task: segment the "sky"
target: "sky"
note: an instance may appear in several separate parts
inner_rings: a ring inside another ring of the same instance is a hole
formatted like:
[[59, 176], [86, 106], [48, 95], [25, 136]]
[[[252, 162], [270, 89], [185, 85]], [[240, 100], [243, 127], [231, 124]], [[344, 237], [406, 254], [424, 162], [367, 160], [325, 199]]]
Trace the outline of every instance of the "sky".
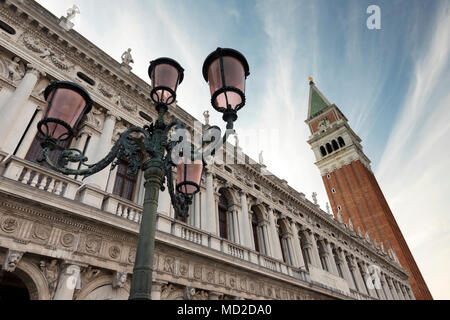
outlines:
[[[211, 108], [209, 91], [201, 72], [204, 59], [219, 46], [237, 49], [247, 57], [251, 71], [246, 90], [247, 106], [240, 112], [236, 127], [244, 151], [256, 160], [261, 150], [268, 170], [311, 199], [312, 192], [317, 192], [320, 205], [324, 208], [328, 200], [312, 150], [307, 143], [310, 133], [304, 121], [307, 117], [309, 88], [308, 77], [312, 76], [317, 86], [331, 103], [335, 103], [348, 118], [350, 125], [361, 138], [365, 153], [372, 161], [372, 168], [421, 271], [435, 299], [450, 299], [450, 215], [448, 211], [450, 206], [450, 111], [450, 0], [380, 0], [275, 0], [161, 0], [39, 0], [38, 2], [59, 17], [75, 2], [82, 11], [75, 21], [77, 31], [118, 61], [125, 50], [130, 47], [135, 62], [132, 72], [149, 83], [147, 72], [149, 61], [165, 56], [175, 59], [185, 68], [185, 79], [177, 92], [178, 104], [199, 120], [203, 120], [203, 111], [210, 110], [212, 124], [223, 124], [220, 116]], [[380, 7], [381, 29], [369, 29], [367, 9], [371, 4]]]

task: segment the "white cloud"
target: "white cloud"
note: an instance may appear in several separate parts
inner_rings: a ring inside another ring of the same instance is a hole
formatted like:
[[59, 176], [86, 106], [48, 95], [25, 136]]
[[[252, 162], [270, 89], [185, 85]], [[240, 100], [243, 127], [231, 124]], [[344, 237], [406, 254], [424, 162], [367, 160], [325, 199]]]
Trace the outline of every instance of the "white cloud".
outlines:
[[424, 47], [422, 56], [417, 60], [409, 91], [391, 135], [377, 171], [381, 186], [389, 201], [392, 210], [424, 276], [435, 298], [450, 299], [448, 267], [450, 263], [449, 247], [450, 229], [450, 217], [449, 213], [450, 201], [448, 194], [450, 190], [450, 174], [448, 168], [450, 161], [450, 151], [448, 147], [450, 139], [450, 97], [448, 93], [450, 52], [450, 5], [444, 2], [436, 21], [435, 29], [431, 31], [432, 37], [429, 47]]

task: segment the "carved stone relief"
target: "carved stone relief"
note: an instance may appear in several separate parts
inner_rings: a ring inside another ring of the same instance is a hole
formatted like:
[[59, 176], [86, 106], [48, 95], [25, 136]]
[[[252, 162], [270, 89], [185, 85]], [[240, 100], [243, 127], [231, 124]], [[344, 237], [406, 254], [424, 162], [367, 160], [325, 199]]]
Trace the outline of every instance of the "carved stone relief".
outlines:
[[17, 251], [13, 250], [8, 250], [8, 253], [5, 260], [3, 264], [2, 270], [6, 271], [7, 272], [14, 272], [18, 264], [22, 258], [24, 253], [24, 252]]

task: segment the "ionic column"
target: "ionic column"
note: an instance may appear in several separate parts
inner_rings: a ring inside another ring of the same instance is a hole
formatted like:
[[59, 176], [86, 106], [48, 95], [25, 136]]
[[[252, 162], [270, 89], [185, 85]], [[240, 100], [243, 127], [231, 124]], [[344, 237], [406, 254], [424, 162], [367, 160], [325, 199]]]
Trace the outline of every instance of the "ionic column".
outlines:
[[393, 283], [392, 279], [390, 277], [386, 277], [387, 281], [392, 297], [393, 295], [394, 300], [400, 300], [400, 299], [396, 290]]
[[8, 153], [13, 153], [19, 142], [24, 132], [16, 129], [19, 128], [26, 128], [30, 121], [35, 111], [35, 107], [27, 108], [27, 102], [31, 94], [41, 75], [46, 75], [44, 73], [29, 64], [25, 75], [16, 89], [9, 99], [0, 107], [0, 149]]
[[239, 219], [238, 212], [237, 210], [232, 210], [231, 213], [232, 218], [233, 217], [232, 222], [233, 220], [233, 227], [234, 231], [233, 236], [233, 241], [238, 244], [242, 244], [242, 241], [240, 235], [239, 221], [237, 220]]
[[202, 216], [201, 220], [202, 222], [202, 229], [208, 232], [213, 234], [217, 234], [216, 214], [215, 201], [214, 188], [213, 179], [213, 175], [211, 171], [207, 171], [206, 176], [206, 210], [202, 210], [201, 214]]
[[386, 276], [383, 272], [381, 275], [381, 283], [382, 287], [384, 290], [384, 294], [387, 300], [394, 300], [394, 296], [393, 298], [392, 293], [389, 288], [387, 284]]
[[[101, 136], [95, 147], [94, 145], [96, 151], [94, 156], [90, 163], [96, 163], [102, 159], [110, 152], [111, 144], [115, 126], [117, 119], [111, 112], [108, 112], [105, 120]], [[101, 171], [85, 179], [86, 183], [96, 185], [100, 189], [105, 191], [108, 179], [110, 165], [108, 167]]]
[[400, 299], [402, 300], [406, 300], [401, 289], [401, 284], [399, 282], [395, 281], [394, 282], [394, 286], [396, 289], [398, 293]]
[[350, 288], [354, 290], [356, 290], [355, 285], [353, 281], [349, 266], [343, 250], [337, 250], [339, 258], [340, 258], [341, 262], [341, 267], [343, 274], [344, 278], [347, 282], [348, 283]]
[[299, 268], [306, 269], [304, 260], [302, 252], [302, 249], [299, 237], [299, 232], [295, 222], [291, 223], [291, 227], [293, 235], [293, 248], [294, 262], [294, 266]]
[[201, 201], [200, 196], [201, 196], [200, 192], [194, 195], [194, 227], [199, 228], [201, 227]]
[[283, 259], [282, 255], [282, 251], [280, 242], [276, 226], [273, 210], [269, 207], [267, 210], [269, 219], [270, 231], [270, 240], [272, 249], [273, 249], [271, 253], [272, 257], [278, 260], [282, 260]]
[[250, 223], [249, 219], [248, 204], [247, 196], [245, 192], [241, 191], [240, 194], [241, 208], [239, 216], [239, 220], [240, 228], [239, 227], [241, 243], [245, 247], [254, 249], [254, 245], [251, 240], [251, 236], [252, 232]]
[[74, 292], [79, 282], [80, 274], [80, 266], [71, 264], [73, 265], [66, 265], [61, 274], [58, 283], [53, 300], [73, 300]]
[[367, 286], [367, 281], [369, 276], [366, 271], [366, 266], [365, 262], [361, 262], [361, 268], [357, 268], [360, 269], [361, 275], [365, 285], [365, 289], [366, 289], [368, 295], [373, 297], [376, 298], [377, 298], [377, 296], [375, 292], [374, 294], [374, 289], [370, 289], [368, 285]]
[[330, 264], [331, 272], [333, 274], [338, 277], [339, 277], [339, 273], [337, 267], [331, 247], [330, 243], [327, 241], [326, 240], [325, 245], [326, 249], [328, 253], [328, 260]]
[[367, 293], [365, 281], [363, 274], [362, 274], [357, 262], [356, 261], [355, 257], [351, 258], [354, 265], [355, 266], [354, 273], [359, 289], [360, 292], [367, 295], [370, 295], [368, 291]]
[[40, 105], [36, 109], [36, 115], [33, 120], [28, 130], [25, 134], [24, 138], [21, 143], [16, 154], [17, 157], [24, 159], [26, 156], [38, 132], [38, 127], [37, 129], [38, 123], [42, 120], [43, 114], [43, 109]]
[[321, 269], [321, 261], [319, 253], [319, 250], [317, 246], [317, 242], [315, 238], [314, 234], [307, 232], [306, 231], [306, 235], [309, 239], [312, 247], [312, 259], [313, 265], [317, 268]]

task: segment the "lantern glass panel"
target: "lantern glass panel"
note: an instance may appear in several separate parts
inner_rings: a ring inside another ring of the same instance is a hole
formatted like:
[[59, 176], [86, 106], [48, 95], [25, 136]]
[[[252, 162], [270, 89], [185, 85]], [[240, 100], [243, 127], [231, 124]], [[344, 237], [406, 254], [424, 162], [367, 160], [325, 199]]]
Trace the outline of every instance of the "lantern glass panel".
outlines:
[[[241, 62], [236, 58], [229, 56], [223, 56], [223, 76], [221, 72], [220, 59], [216, 59], [210, 66], [208, 74], [208, 79], [210, 84], [211, 96], [218, 90], [224, 87], [234, 87], [245, 93], [245, 69]], [[216, 101], [216, 105], [220, 108], [227, 108], [229, 105], [233, 110], [242, 103], [242, 97], [238, 94], [232, 91], [225, 91], [217, 96]], [[222, 82], [224, 78], [225, 83]]]
[[184, 194], [190, 195], [194, 194], [200, 190], [194, 185], [188, 183], [193, 183], [198, 186], [200, 185], [203, 167], [203, 160], [196, 160], [190, 163], [180, 162], [177, 168], [177, 181], [178, 191]]
[[[173, 66], [169, 64], [160, 64], [155, 67], [154, 72], [152, 80], [153, 86], [154, 88], [163, 87], [167, 87], [171, 89], [176, 93], [177, 88], [179, 79], [179, 73], [178, 69]], [[157, 91], [159, 101], [163, 102], [167, 102], [173, 95], [167, 90], [162, 89]]]
[[[57, 88], [55, 92], [49, 95], [47, 103], [51, 101], [51, 105], [47, 105], [48, 110], [46, 109], [44, 113], [44, 117], [49, 118], [53, 118], [61, 120], [65, 122], [73, 129], [82, 115], [86, 105], [85, 99], [77, 92], [69, 89], [61, 88]], [[57, 139], [67, 132], [67, 129], [62, 126], [55, 123], [48, 123], [48, 135], [53, 138]]]

